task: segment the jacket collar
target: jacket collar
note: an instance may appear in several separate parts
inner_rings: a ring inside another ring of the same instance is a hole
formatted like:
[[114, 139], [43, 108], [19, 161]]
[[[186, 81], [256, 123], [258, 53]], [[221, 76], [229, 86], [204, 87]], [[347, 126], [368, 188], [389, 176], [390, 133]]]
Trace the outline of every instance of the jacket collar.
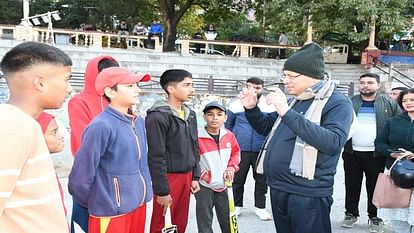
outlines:
[[[201, 138], [212, 138], [208, 132], [206, 130], [204, 126], [202, 127], [198, 130], [198, 136]], [[219, 135], [219, 139], [221, 139], [224, 135], [228, 134], [227, 130], [223, 127], [221, 127], [220, 130]]]
[[115, 109], [109, 105], [108, 105], [104, 111], [113, 116], [121, 121], [128, 123], [130, 123], [134, 121], [136, 117], [129, 116], [122, 113]]

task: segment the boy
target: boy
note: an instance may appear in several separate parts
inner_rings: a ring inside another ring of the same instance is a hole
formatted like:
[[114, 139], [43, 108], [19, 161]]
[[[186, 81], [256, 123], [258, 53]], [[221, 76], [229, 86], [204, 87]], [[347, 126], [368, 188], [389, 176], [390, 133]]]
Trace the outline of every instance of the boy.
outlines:
[[200, 175], [199, 164], [199, 156], [197, 138], [197, 125], [195, 112], [187, 107], [184, 102], [189, 100], [193, 92], [192, 83], [192, 75], [187, 71], [179, 69], [172, 69], [164, 72], [160, 78], [160, 85], [167, 94], [167, 101], [161, 101], [157, 102], [148, 110], [146, 120], [146, 126], [148, 141], [148, 158], [152, 181], [153, 189], [155, 194], [154, 198], [150, 232], [153, 233], [159, 233], [164, 225], [164, 214], [168, 206], [171, 206], [171, 213], [172, 223], [177, 225], [178, 232], [185, 232], [188, 219], [188, 214], [190, 199], [190, 192], [195, 193], [200, 190], [198, 182]]
[[[58, 153], [62, 151], [64, 147], [64, 138], [63, 134], [59, 131], [59, 128], [55, 119], [54, 116], [48, 113], [44, 112], [42, 112], [36, 119], [40, 125], [49, 151], [51, 153]], [[67, 213], [66, 208], [64, 202], [64, 193], [60, 182], [56, 173], [56, 177], [58, 184], [60, 193], [65, 212], [65, 214]]]
[[131, 108], [137, 102], [140, 91], [137, 83], [141, 81], [148, 81], [150, 78], [149, 74], [137, 75], [130, 72], [124, 68], [117, 67], [105, 68], [98, 76], [95, 84], [97, 93], [107, 100], [109, 104], [102, 113], [95, 117], [85, 130], [83, 136], [81, 145], [75, 157], [73, 167], [69, 177], [69, 191], [77, 203], [88, 208], [90, 213], [88, 231], [90, 233], [104, 232], [109, 233], [129, 233], [144, 232], [146, 213], [146, 203], [150, 201], [152, 197], [151, 181], [147, 163], [147, 149], [143, 118], [132, 115]]
[[200, 154], [200, 167], [201, 171], [200, 184], [200, 191], [195, 195], [196, 201], [196, 214], [198, 229], [199, 233], [212, 233], [213, 206], [215, 208], [218, 221], [222, 232], [226, 233], [230, 232], [228, 196], [227, 195], [225, 181], [232, 182], [235, 172], [237, 172], [240, 159], [240, 148], [234, 135], [228, 130], [223, 127], [224, 123], [227, 118], [225, 107], [216, 100], [207, 104], [203, 110], [206, 126], [199, 130], [198, 139]]
[[69, 232], [63, 206], [60, 199], [59, 190], [52, 161], [40, 127], [35, 118], [45, 109], [56, 109], [61, 107], [66, 97], [72, 90], [70, 83], [72, 61], [65, 53], [57, 48], [45, 44], [34, 42], [26, 42], [18, 45], [6, 53], [0, 64], [1, 69], [5, 77], [10, 93], [10, 97], [7, 103], [0, 105], [0, 147], [2, 151], [0, 157], [0, 232], [33, 232], [52, 233]]
[[[107, 100], [102, 98], [97, 92], [95, 88], [95, 84], [97, 76], [103, 69], [110, 67], [119, 67], [118, 62], [112, 57], [106, 55], [102, 55], [94, 58], [89, 61], [86, 67], [85, 74], [85, 80], [83, 90], [68, 101], [68, 109], [69, 123], [71, 131], [71, 147], [72, 155], [75, 155], [81, 143], [81, 138], [84, 130], [94, 117], [103, 111], [108, 104]], [[83, 231], [87, 232], [88, 227], [89, 213], [87, 208], [81, 206], [75, 201], [73, 201], [71, 224], [71, 233], [75, 233], [75, 229], [79, 226]]]

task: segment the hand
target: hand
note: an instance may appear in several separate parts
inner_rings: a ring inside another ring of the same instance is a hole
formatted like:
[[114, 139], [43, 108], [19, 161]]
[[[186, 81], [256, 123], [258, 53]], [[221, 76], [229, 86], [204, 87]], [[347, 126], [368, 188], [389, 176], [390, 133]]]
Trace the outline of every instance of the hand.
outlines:
[[269, 105], [273, 104], [275, 106], [277, 113], [281, 116], [283, 116], [290, 108], [288, 105], [286, 96], [285, 95], [279, 88], [275, 87], [276, 88], [269, 88], [270, 92], [266, 97], [266, 103]]
[[172, 205], [173, 201], [172, 203], [172, 199], [169, 193], [168, 195], [164, 196], [158, 196], [157, 194], [157, 202], [163, 209], [163, 216], [164, 216], [168, 207], [168, 206]]
[[200, 189], [199, 182], [195, 180], [194, 179], [191, 183], [191, 192], [194, 194], [198, 192], [199, 190], [200, 192]]
[[392, 152], [394, 153], [390, 153], [390, 156], [395, 159], [397, 159], [404, 155], [404, 153], [402, 152]]
[[206, 182], [206, 183], [210, 183], [211, 181], [211, 171], [207, 171], [209, 172], [205, 172], [200, 178], [202, 180]]
[[244, 88], [240, 92], [238, 96], [239, 97], [242, 104], [246, 109], [250, 109], [254, 108], [257, 104], [257, 93], [254, 89]]
[[224, 175], [223, 176], [225, 181], [227, 181], [232, 182], [234, 178], [234, 174], [235, 174], [234, 170], [230, 169], [227, 169], [224, 173]]

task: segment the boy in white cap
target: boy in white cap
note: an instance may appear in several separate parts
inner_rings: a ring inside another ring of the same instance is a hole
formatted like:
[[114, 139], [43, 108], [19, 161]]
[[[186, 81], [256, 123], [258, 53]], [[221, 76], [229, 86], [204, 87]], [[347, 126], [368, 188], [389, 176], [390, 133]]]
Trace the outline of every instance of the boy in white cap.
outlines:
[[109, 104], [103, 112], [94, 118], [84, 131], [81, 145], [76, 155], [73, 167], [69, 177], [69, 191], [78, 203], [88, 208], [90, 214], [88, 232], [93, 233], [103, 232], [110, 233], [115, 232], [120, 233], [145, 232], [146, 205], [152, 198], [152, 191], [149, 171], [147, 163], [147, 145], [143, 118], [132, 113], [132, 108], [138, 100], [140, 90], [137, 83], [150, 80], [150, 74], [138, 75], [120, 67], [112, 67], [103, 70], [97, 77], [95, 88], [99, 95], [108, 100]]

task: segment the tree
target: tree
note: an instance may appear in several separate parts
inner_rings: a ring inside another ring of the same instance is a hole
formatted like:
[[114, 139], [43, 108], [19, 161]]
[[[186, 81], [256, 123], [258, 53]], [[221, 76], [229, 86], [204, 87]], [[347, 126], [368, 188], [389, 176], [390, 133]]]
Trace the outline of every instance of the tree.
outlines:
[[177, 31], [177, 27], [178, 23], [186, 11], [191, 7], [195, 0], [159, 0], [159, 6], [164, 20], [165, 26], [165, 33], [164, 38], [163, 51], [175, 51], [175, 44]]

